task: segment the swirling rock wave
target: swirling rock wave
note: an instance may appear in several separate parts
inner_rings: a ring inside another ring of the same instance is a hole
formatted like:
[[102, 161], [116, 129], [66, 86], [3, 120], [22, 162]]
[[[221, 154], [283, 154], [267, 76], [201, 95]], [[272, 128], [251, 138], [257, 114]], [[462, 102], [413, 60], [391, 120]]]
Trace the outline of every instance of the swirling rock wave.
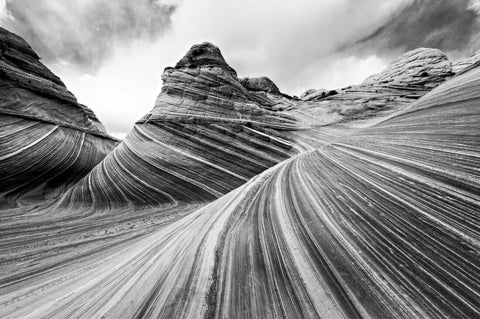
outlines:
[[14, 205], [23, 201], [42, 200], [48, 193], [51, 197], [62, 192], [85, 175], [115, 147], [117, 140], [107, 134], [103, 126], [90, 109], [78, 103], [75, 97], [66, 88], [62, 81], [41, 63], [38, 56], [23, 39], [0, 27], [0, 199], [0, 204], [5, 205]]
[[198, 202], [215, 199], [241, 185], [264, 170], [286, 159], [296, 152], [286, 133], [296, 128], [296, 121], [292, 116], [271, 110], [275, 102], [269, 96], [252, 93], [241, 84], [235, 72], [225, 61], [217, 47], [208, 42], [192, 47], [174, 68], [166, 68], [162, 77], [164, 85], [152, 111], [137, 122], [133, 130], [119, 146], [98, 166], [66, 195], [63, 201], [66, 205], [89, 202], [99, 206], [126, 205], [144, 206], [182, 202]]
[[194, 47], [176, 67], [164, 70], [164, 86], [152, 111], [139, 121], [126, 139], [56, 202], [29, 208], [21, 207], [2, 210], [0, 229], [0, 314], [2, 318], [415, 318], [475, 318], [480, 316], [480, 135], [480, 67], [474, 67], [446, 81], [422, 97], [374, 117], [324, 126], [304, 124], [311, 111], [299, 102], [288, 112], [275, 111], [269, 106], [277, 102], [266, 94], [254, 94], [244, 87], [213, 45], [204, 44]]

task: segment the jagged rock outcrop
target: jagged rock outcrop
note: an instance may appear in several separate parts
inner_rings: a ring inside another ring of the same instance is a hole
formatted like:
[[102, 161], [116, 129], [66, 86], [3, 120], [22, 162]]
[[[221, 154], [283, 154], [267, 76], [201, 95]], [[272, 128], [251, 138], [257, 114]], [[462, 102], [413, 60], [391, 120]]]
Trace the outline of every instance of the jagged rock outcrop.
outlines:
[[10, 202], [17, 202], [20, 195], [23, 201], [37, 197], [41, 199], [49, 193], [64, 189], [87, 173], [110, 152], [118, 141], [107, 134], [104, 127], [90, 109], [78, 103], [75, 97], [66, 88], [62, 81], [40, 62], [38, 56], [22, 38], [0, 27], [0, 206]]
[[242, 85], [235, 72], [225, 61], [218, 48], [210, 43], [203, 43], [193, 46], [174, 68], [166, 68], [162, 76], [164, 84], [152, 110], [137, 122], [133, 130], [111, 154], [70, 192], [65, 196], [64, 203], [78, 203], [93, 202], [105, 206], [130, 203], [141, 206], [180, 202], [198, 202], [217, 198], [244, 183], [252, 177], [290, 156], [294, 150], [285, 133], [297, 127], [293, 117], [272, 110], [276, 103], [266, 95], [258, 95], [249, 91]]

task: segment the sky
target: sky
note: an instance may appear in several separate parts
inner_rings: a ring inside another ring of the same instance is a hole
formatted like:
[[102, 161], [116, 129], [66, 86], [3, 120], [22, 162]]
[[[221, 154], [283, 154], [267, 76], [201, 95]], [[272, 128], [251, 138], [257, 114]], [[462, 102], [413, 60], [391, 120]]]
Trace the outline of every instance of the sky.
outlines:
[[241, 77], [268, 76], [287, 94], [298, 95], [310, 88], [334, 89], [360, 83], [367, 77], [384, 69], [395, 56], [418, 47], [434, 47], [444, 50], [453, 60], [465, 57], [479, 49], [480, 0], [232, 0], [9, 0], [0, 0], [0, 25], [24, 37], [42, 58], [42, 62], [61, 78], [80, 102], [92, 108], [111, 134], [121, 138], [130, 131], [135, 121], [151, 110], [162, 85], [161, 75], [165, 67], [174, 65], [193, 44], [208, 41], [218, 45], [226, 60]]

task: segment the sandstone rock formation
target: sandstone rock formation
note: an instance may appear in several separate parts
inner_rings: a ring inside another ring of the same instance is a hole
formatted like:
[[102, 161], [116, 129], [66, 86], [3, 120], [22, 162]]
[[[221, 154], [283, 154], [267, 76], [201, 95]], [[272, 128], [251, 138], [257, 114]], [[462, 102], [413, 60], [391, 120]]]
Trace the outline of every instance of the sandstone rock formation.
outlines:
[[320, 121], [320, 124], [326, 124], [349, 121], [355, 119], [372, 117], [384, 112], [391, 112], [399, 109], [413, 102], [454, 75], [452, 64], [444, 53], [438, 49], [420, 48], [408, 52], [394, 59], [385, 70], [366, 79], [359, 85], [355, 85], [339, 90], [330, 91], [316, 90], [310, 90], [304, 93], [302, 99], [306, 103], [301, 103], [295, 112], [308, 121], [312, 121], [312, 116], [317, 119], [312, 122]]
[[460, 73], [469, 68], [479, 63], [480, 61], [480, 50], [476, 52], [471, 56], [465, 59], [462, 59], [452, 64], [452, 69], [454, 73]]
[[[433, 318], [476, 318], [480, 316], [480, 130], [480, 66], [471, 65], [452, 78], [445, 72], [445, 82], [440, 84], [440, 75], [428, 75], [436, 84], [424, 82], [407, 69], [383, 72], [376, 79], [395, 79], [384, 83], [376, 81], [315, 101], [288, 100], [293, 106], [287, 111], [274, 111], [279, 95], [245, 88], [214, 45], [206, 43], [194, 46], [176, 66], [164, 71], [164, 85], [152, 111], [140, 120], [125, 140], [79, 181], [73, 181], [104, 154], [99, 150], [109, 138], [70, 119], [77, 128], [11, 116], [0, 117], [0, 169], [13, 177], [6, 181], [9, 192], [16, 187], [14, 178], [27, 172], [47, 181], [50, 175], [43, 173], [48, 163], [64, 163], [66, 175], [56, 177], [72, 186], [57, 199], [0, 210], [0, 318]], [[359, 114], [369, 111], [363, 106], [389, 99], [400, 106], [387, 112], [372, 112], [358, 120], [341, 116], [327, 126], [305, 125], [306, 118], [314, 118], [314, 109], [359, 105]], [[82, 149], [67, 146], [84, 137]], [[49, 140], [58, 131], [64, 139]], [[412, 68], [422, 68], [411, 60]], [[42, 166], [32, 161], [41, 158]]]
[[408, 52], [398, 57], [391, 62], [387, 69], [380, 73], [368, 77], [361, 85], [386, 86], [394, 86], [410, 88], [418, 88], [422, 89], [435, 87], [444, 82], [445, 80], [453, 75], [452, 65], [445, 53], [437, 49], [419, 48]]
[[268, 78], [269, 77], [250, 78], [246, 77], [248, 78], [244, 78], [240, 79], [240, 82], [247, 90], [252, 91], [261, 91], [269, 93], [276, 94], [280, 95], [282, 93], [280, 91], [273, 81]]
[[310, 89], [300, 94], [300, 99], [305, 101], [322, 99], [330, 96], [338, 94], [337, 90], [316, 89]]
[[266, 95], [257, 95], [247, 90], [240, 82], [235, 72], [225, 61], [217, 47], [208, 42], [193, 46], [174, 68], [166, 68], [162, 76], [164, 84], [151, 112], [138, 121], [133, 130], [118, 148], [65, 196], [65, 203], [95, 202], [100, 205], [123, 205], [130, 203], [140, 206], [178, 202], [196, 202], [214, 199], [241, 185], [257, 174], [291, 156], [295, 151], [285, 133], [296, 128], [294, 117], [271, 110], [275, 103]]
[[103, 126], [90, 109], [83, 105], [79, 104], [73, 94], [68, 91], [62, 81], [41, 63], [38, 56], [23, 39], [0, 27], [0, 92], [2, 98], [0, 108], [1, 114], [18, 116], [24, 118], [29, 118], [66, 127], [70, 127], [100, 136], [108, 136]]
[[0, 27], [0, 204], [18, 202], [18, 196], [22, 196], [24, 200], [40, 196], [40, 198], [60, 187], [62, 189], [76, 181], [91, 170], [118, 142], [108, 135], [102, 125], [91, 110], [77, 102], [76, 98], [68, 91], [62, 81], [43, 65], [33, 50], [22, 38]]
[[243, 78], [239, 79], [242, 86], [246, 88], [253, 97], [260, 101], [265, 100], [269, 101], [268, 105], [263, 104], [266, 108], [271, 110], [278, 111], [283, 111], [291, 108], [296, 104], [293, 98], [290, 96], [281, 92], [272, 80], [264, 76], [265, 77], [251, 78]]

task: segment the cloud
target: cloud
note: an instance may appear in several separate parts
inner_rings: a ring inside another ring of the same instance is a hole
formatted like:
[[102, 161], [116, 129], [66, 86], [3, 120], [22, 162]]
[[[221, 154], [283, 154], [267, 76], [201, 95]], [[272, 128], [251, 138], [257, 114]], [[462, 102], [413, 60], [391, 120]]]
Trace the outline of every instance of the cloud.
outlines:
[[2, 26], [24, 37], [42, 58], [43, 63], [59, 75], [80, 102], [91, 107], [112, 134], [121, 137], [130, 130], [134, 122], [146, 113], [151, 106], [160, 87], [160, 76], [164, 66], [157, 64], [156, 55], [161, 56], [162, 48], [158, 46], [158, 41], [171, 25], [171, 17], [179, 1], [165, 0], [117, 0], [113, 1], [107, 0], [0, 0], [0, 19]]
[[93, 73], [106, 61], [117, 47], [136, 39], [156, 40], [170, 26], [170, 15], [174, 12], [175, 6], [170, 3], [166, 3], [154, 0], [138, 0], [134, 1], [126, 0], [70, 0], [66, 1], [52, 0], [7, 0], [5, 8], [7, 14], [3, 16], [2, 24], [12, 31], [21, 35], [33, 46], [45, 62], [55, 62], [62, 61], [80, 69], [84, 72]]
[[444, 51], [454, 58], [468, 56], [480, 48], [479, 44], [480, 24], [479, 16], [480, 10], [480, 0], [416, 0], [391, 16], [388, 22], [383, 25], [367, 37], [359, 41], [359, 45], [349, 49], [357, 50], [357, 54], [361, 52], [368, 54], [374, 52], [381, 55], [391, 57], [403, 52], [420, 47], [427, 47], [438, 48]]
[[[371, 0], [360, 1], [348, 0], [325, 0], [321, 1], [311, 0], [284, 1], [280, 4], [276, 1], [259, 1], [255, 0], [233, 1], [202, 1], [186, 0], [172, 17], [172, 31], [176, 38], [184, 39], [184, 43], [194, 43], [208, 40], [218, 45], [229, 63], [243, 76], [253, 76], [268, 75], [284, 92], [297, 94], [310, 87], [333, 86], [320, 82], [319, 78], [324, 77], [326, 65], [338, 57], [332, 57], [343, 47], [367, 35], [386, 21], [394, 11], [409, 3], [409, 1], [393, 1]], [[345, 85], [351, 80], [348, 73], [344, 80]], [[338, 56], [339, 59], [348, 59], [348, 56]]]
[[57, 74], [61, 74], [64, 81], [69, 89], [76, 95], [80, 102], [91, 107], [110, 133], [120, 138], [124, 137], [131, 129], [135, 122], [150, 110], [161, 88], [161, 75], [165, 66], [163, 61], [175, 62], [175, 58], [168, 58], [169, 50], [160, 43], [152, 44], [147, 41], [137, 40], [128, 45], [117, 49], [95, 74], [81, 74], [71, 71], [69, 65], [53, 64], [51, 69]]
[[160, 76], [166, 66], [173, 66], [194, 43], [209, 41], [219, 46], [227, 62], [242, 76], [268, 76], [286, 93], [297, 95], [309, 88], [336, 88], [359, 83], [365, 78], [382, 70], [394, 56], [408, 49], [424, 46], [438, 47], [458, 56], [467, 54], [466, 49], [478, 45], [478, 33], [473, 33], [478, 22], [479, 1], [445, 0], [289, 0], [282, 1], [268, 0], [160, 0], [118, 1], [98, 0], [16, 0], [7, 2], [10, 24], [13, 13], [13, 30], [26, 38], [44, 58], [44, 62], [61, 77], [80, 101], [93, 109], [110, 132], [122, 136], [130, 130], [134, 122], [151, 109], [162, 84]]

